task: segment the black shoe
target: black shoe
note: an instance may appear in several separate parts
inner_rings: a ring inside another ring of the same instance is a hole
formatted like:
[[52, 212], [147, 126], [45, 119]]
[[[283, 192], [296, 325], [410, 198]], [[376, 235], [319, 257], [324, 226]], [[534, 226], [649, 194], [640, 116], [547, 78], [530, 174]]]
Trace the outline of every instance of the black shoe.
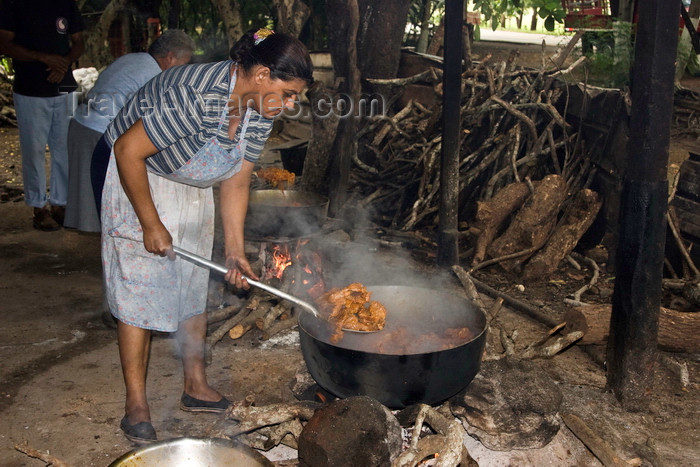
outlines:
[[60, 229], [61, 225], [56, 222], [51, 215], [51, 211], [47, 208], [33, 208], [33, 227], [38, 230], [43, 231], [55, 231]]
[[51, 216], [58, 225], [63, 226], [64, 222], [65, 214], [65, 210], [66, 210], [65, 206], [52, 205], [50, 210]]
[[126, 438], [136, 444], [149, 444], [157, 441], [156, 431], [150, 422], [142, 422], [132, 425], [129, 424], [127, 416], [124, 416], [121, 421], [120, 426]]
[[180, 409], [184, 411], [191, 412], [223, 413], [230, 405], [230, 401], [226, 398], [222, 396], [220, 400], [215, 402], [199, 400], [183, 392], [180, 403]]

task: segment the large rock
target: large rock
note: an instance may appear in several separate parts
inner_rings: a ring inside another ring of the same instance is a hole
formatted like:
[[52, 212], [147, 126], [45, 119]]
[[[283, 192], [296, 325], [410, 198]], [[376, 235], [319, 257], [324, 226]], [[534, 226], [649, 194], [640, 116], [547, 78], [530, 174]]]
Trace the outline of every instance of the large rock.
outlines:
[[317, 410], [304, 428], [298, 441], [298, 454], [300, 467], [352, 467], [361, 466], [365, 467], [390, 465], [400, 452], [402, 446], [401, 427], [395, 416], [384, 406], [374, 399], [364, 396], [358, 396], [335, 401]]
[[450, 400], [453, 413], [465, 422], [467, 432], [478, 439], [490, 450], [507, 451], [514, 449], [534, 449], [546, 446], [558, 432], [560, 427], [557, 415], [562, 402], [562, 395], [557, 385], [538, 365], [532, 362], [506, 358], [482, 363], [480, 371], [467, 389]]

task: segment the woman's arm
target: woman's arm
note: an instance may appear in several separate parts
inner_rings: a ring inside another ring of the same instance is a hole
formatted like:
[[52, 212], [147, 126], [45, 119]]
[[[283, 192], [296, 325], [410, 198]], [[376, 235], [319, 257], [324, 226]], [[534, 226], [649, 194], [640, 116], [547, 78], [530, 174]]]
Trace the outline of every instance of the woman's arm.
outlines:
[[222, 182], [220, 186], [220, 204], [225, 245], [226, 265], [229, 269], [225, 279], [240, 288], [248, 288], [248, 284], [241, 281], [241, 273], [255, 279], [259, 278], [253, 272], [245, 256], [244, 245], [244, 224], [248, 205], [250, 182], [254, 166], [252, 162], [244, 160], [240, 171], [232, 177]]
[[167, 255], [174, 259], [174, 253], [172, 249], [172, 237], [160, 219], [151, 195], [145, 160], [158, 151], [145, 132], [142, 121], [139, 120], [117, 139], [114, 145], [114, 151], [119, 174], [122, 186], [135, 211], [143, 230], [143, 240], [145, 248], [149, 252], [163, 256]]

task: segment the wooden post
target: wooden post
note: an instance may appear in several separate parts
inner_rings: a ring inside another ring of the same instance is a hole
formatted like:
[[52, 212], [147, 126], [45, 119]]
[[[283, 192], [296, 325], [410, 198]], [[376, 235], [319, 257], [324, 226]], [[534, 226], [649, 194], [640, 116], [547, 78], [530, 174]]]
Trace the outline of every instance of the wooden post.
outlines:
[[620, 213], [620, 236], [617, 254], [617, 267], [607, 357], [608, 366], [607, 381], [616, 396], [627, 410], [640, 411], [648, 408], [649, 400], [648, 394], [652, 388], [655, 361], [657, 357], [657, 341], [666, 225], [668, 152], [672, 111], [676, 49], [678, 36], [679, 9], [662, 0], [640, 0], [632, 81], [632, 110], [628, 151], [628, 169], [623, 185]]
[[359, 26], [359, 10], [357, 0], [350, 0], [344, 1], [334, 0], [327, 2], [327, 8], [336, 14], [329, 14], [329, 18], [332, 36], [329, 40], [332, 50], [335, 75], [344, 79], [340, 89], [344, 95], [343, 99], [345, 103], [346, 109], [353, 109], [348, 114], [341, 116], [331, 154], [335, 155], [330, 165], [329, 214], [334, 217], [338, 215], [347, 198], [352, 157], [355, 150], [355, 137], [357, 130], [357, 120], [353, 114], [356, 108], [360, 94], [360, 72], [358, 68], [357, 41], [357, 33]]
[[441, 161], [439, 228], [437, 261], [440, 266], [451, 266], [459, 263], [457, 225], [458, 227], [459, 164], [461, 121], [460, 114], [462, 59], [462, 43], [464, 7], [463, 0], [446, 1], [445, 10], [445, 16], [443, 94], [442, 150]]

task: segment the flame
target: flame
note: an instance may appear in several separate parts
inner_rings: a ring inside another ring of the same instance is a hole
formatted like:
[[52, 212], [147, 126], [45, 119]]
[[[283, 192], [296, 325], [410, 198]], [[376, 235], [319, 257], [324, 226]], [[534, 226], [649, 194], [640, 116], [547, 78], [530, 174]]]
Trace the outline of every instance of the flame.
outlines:
[[285, 269], [292, 264], [291, 256], [286, 245], [275, 245], [272, 252], [272, 261], [268, 271], [269, 277], [274, 277], [278, 279], [282, 278]]

